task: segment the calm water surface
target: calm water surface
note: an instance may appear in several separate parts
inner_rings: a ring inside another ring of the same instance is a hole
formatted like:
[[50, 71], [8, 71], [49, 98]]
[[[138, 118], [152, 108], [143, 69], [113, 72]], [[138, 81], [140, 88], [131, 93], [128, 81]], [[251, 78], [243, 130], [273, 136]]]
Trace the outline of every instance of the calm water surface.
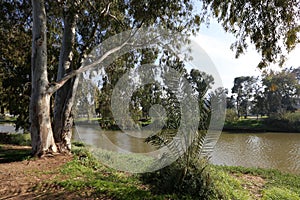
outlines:
[[76, 126], [73, 136], [75, 140], [81, 141], [89, 145], [107, 150], [121, 152], [147, 153], [156, 150], [153, 146], [144, 142], [145, 138], [137, 133], [131, 132], [130, 135], [124, 133], [120, 131], [100, 130], [99, 126]]
[[[0, 132], [3, 133], [16, 133], [14, 124], [10, 123], [1, 123], [0, 126]], [[22, 133], [22, 130], [18, 130], [17, 133]]]
[[224, 165], [237, 166], [254, 167], [271, 168], [278, 169], [285, 172], [290, 172], [300, 174], [300, 133], [262, 133], [252, 134], [222, 133], [213, 153], [211, 160], [213, 164]]
[[[300, 133], [265, 133], [245, 134], [222, 133], [212, 155], [211, 160], [212, 164], [223, 165], [251, 167], [274, 168], [286, 172], [290, 172], [300, 174]], [[82, 141], [93, 146], [115, 151], [124, 152], [146, 153], [154, 150], [154, 147], [148, 144], [145, 144], [143, 138], [136, 138], [125, 134], [120, 131], [105, 131], [86, 126], [87, 127], [79, 127], [75, 130], [74, 139]]]

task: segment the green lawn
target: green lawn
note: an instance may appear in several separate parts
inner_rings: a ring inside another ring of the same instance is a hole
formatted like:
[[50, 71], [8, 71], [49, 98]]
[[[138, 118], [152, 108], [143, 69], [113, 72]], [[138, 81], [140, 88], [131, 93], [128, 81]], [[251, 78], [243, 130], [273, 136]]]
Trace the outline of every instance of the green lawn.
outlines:
[[[272, 170], [251, 168], [236, 167], [216, 166], [212, 166], [217, 175], [215, 181], [220, 183], [218, 187], [216, 187], [221, 193], [225, 193], [227, 197], [224, 199], [246, 199], [248, 198], [246, 193], [250, 191], [256, 187], [258, 193], [261, 199], [268, 200], [300, 200], [300, 176], [291, 174], [282, 173], [276, 170]], [[232, 177], [235, 178], [231, 181], [236, 184], [227, 184]], [[251, 199], [255, 198], [252, 191]], [[242, 198], [236, 195], [243, 194]], [[244, 191], [247, 187], [247, 192]]]

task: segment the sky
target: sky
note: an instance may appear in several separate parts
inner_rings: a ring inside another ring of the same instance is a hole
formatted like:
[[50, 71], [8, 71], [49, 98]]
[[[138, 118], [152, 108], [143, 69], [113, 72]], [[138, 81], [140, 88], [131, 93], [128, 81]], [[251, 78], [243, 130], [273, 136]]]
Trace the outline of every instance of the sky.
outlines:
[[[223, 87], [228, 88], [230, 91], [233, 86], [233, 82], [235, 77], [244, 76], [257, 76], [261, 74], [261, 70], [257, 66], [261, 58], [259, 54], [256, 51], [253, 45], [249, 45], [247, 52], [243, 55], [242, 55], [237, 59], [235, 59], [235, 52], [230, 50], [230, 46], [235, 40], [233, 35], [224, 31], [220, 24], [219, 25], [216, 21], [212, 21], [208, 28], [205, 26], [201, 27], [200, 32], [194, 39], [201, 48], [206, 52], [213, 62], [220, 76], [222, 81]], [[298, 45], [295, 50], [290, 53], [286, 62], [283, 67], [296, 67], [300, 66], [300, 62], [298, 57], [300, 56], [300, 45]], [[277, 70], [281, 69], [276, 65], [272, 65], [271, 68]]]

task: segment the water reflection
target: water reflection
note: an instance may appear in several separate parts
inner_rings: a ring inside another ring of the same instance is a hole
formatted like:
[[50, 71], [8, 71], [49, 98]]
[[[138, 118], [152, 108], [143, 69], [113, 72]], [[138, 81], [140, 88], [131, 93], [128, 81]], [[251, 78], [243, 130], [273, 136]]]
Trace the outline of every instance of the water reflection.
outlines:
[[271, 133], [249, 134], [238, 134], [222, 133], [222, 134], [216, 146], [211, 159], [212, 163], [222, 165], [269, 168], [274, 168], [283, 171], [296, 173], [300, 173], [300, 134], [286, 133]]
[[[74, 131], [74, 139], [79, 141], [83, 141], [85, 143], [94, 147], [112, 151], [122, 152], [143, 153], [147, 153], [152, 152], [156, 149], [153, 146], [144, 142], [144, 138], [130, 136], [136, 134], [132, 133], [128, 134], [120, 131], [116, 131], [102, 130], [98, 126], [94, 126], [88, 125], [90, 126], [76, 126], [76, 129]], [[136, 135], [138, 136], [138, 132]]]

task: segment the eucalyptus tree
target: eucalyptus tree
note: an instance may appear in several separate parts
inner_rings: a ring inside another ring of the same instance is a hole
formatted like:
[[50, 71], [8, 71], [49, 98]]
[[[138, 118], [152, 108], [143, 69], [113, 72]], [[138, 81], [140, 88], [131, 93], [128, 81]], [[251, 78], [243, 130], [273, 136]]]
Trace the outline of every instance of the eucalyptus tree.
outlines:
[[[97, 1], [56, 1], [32, 0], [33, 13], [32, 44], [32, 73], [32, 83], [30, 110], [30, 116], [32, 143], [33, 153], [37, 155], [50, 151], [51, 152], [70, 150], [71, 128], [73, 121], [71, 112], [72, 110], [76, 87], [78, 83], [78, 74], [86, 70], [80, 67], [84, 58], [91, 50], [96, 45], [100, 43], [110, 36], [131, 28], [136, 28], [146, 25], [160, 24], [174, 30], [189, 32], [195, 32], [200, 23], [199, 18], [192, 13], [192, 4], [188, 1], [153, 1], [149, 2], [133, 1], [119, 1], [115, 2]], [[60, 52], [56, 80], [50, 82], [48, 78], [47, 47], [47, 19], [61, 23], [62, 36], [58, 35], [60, 38]], [[51, 125], [50, 106], [51, 96], [56, 93], [55, 97], [53, 127]], [[53, 16], [49, 17], [46, 11], [53, 11]]]
[[[116, 1], [112, 2], [106, 1], [77, 1], [60, 0], [54, 1], [32, 0], [31, 5], [26, 1], [15, 1], [3, 0], [0, 5], [5, 8], [1, 14], [1, 20], [6, 23], [1, 23], [1, 30], [3, 34], [1, 48], [13, 53], [20, 52], [26, 49], [22, 55], [28, 55], [29, 48], [11, 44], [10, 35], [15, 35], [29, 42], [28, 37], [8, 33], [15, 33], [12, 28], [26, 32], [30, 31], [32, 21], [32, 47], [31, 72], [28, 76], [31, 80], [30, 117], [33, 151], [35, 155], [50, 151], [57, 151], [57, 143], [60, 151], [69, 150], [70, 144], [72, 117], [71, 113], [76, 86], [78, 80], [75, 75], [83, 71], [78, 69], [85, 57], [93, 47], [99, 44], [109, 37], [120, 32], [143, 25], [159, 24], [165, 27], [187, 33], [195, 33], [199, 29], [199, 25], [203, 20], [215, 17], [223, 26], [225, 30], [232, 33], [237, 39], [232, 48], [236, 50], [237, 56], [245, 52], [249, 40], [253, 43], [262, 56], [262, 60], [258, 67], [263, 67], [272, 62], [283, 62], [285, 53], [291, 51], [299, 41], [299, 10], [300, 4], [298, 0], [274, 1], [232, 1], [200, 0], [201, 10], [194, 12], [192, 2], [188, 0], [164, 1]], [[51, 108], [50, 103], [54, 93], [55, 97], [53, 121], [50, 115]], [[1, 58], [1, 65], [7, 62], [7, 54], [3, 54]], [[24, 57], [22, 66], [28, 66], [28, 62]], [[12, 46], [19, 51], [14, 51], [7, 46]], [[23, 26], [16, 22], [19, 18]], [[14, 62], [8, 67], [13, 68]], [[14, 58], [21, 58], [17, 54]], [[200, 17], [194, 14], [199, 12]], [[23, 88], [28, 87], [22, 83]], [[18, 9], [12, 9], [16, 5]], [[31, 10], [33, 14], [29, 15]], [[19, 26], [10, 26], [16, 24]]]

